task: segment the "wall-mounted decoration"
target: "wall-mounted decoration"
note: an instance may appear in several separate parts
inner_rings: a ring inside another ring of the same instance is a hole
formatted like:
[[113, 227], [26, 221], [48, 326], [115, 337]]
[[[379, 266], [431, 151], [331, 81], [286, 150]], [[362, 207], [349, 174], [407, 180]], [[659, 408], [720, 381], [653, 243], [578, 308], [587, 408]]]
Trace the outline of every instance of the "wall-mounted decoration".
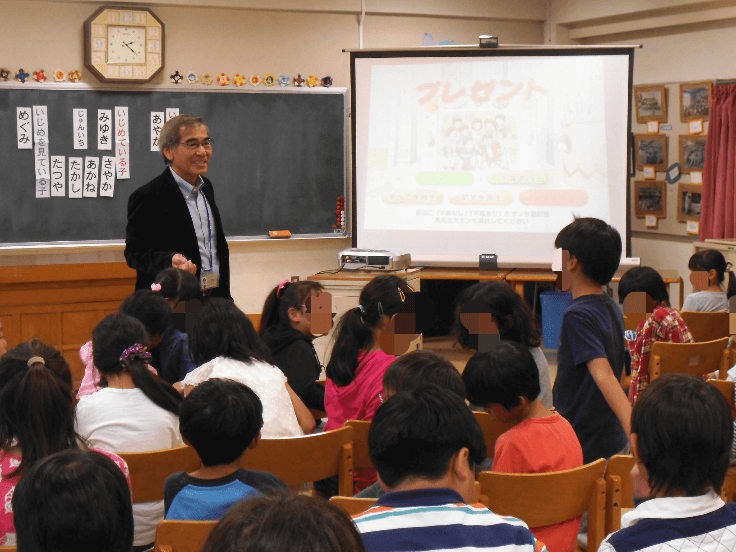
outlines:
[[649, 215], [666, 218], [666, 187], [664, 181], [636, 181], [634, 190], [635, 214], [636, 218], [643, 218]]
[[678, 184], [677, 213], [677, 219], [680, 222], [695, 221], [700, 221], [702, 194], [702, 186], [690, 184], [681, 184]]
[[644, 165], [649, 165], [654, 166], [656, 171], [666, 171], [668, 164], [667, 135], [659, 135], [637, 134], [635, 137], [635, 144], [636, 166], [637, 170], [642, 171]]
[[679, 161], [682, 173], [702, 172], [704, 165], [707, 136], [679, 135]]
[[646, 86], [634, 86], [634, 95], [637, 123], [643, 124], [649, 121], [667, 122], [667, 92], [664, 85], [648, 85]]
[[708, 81], [703, 82], [698, 82], [684, 83], [680, 84], [680, 118], [681, 122], [686, 122], [697, 119], [702, 119], [706, 122], [709, 118], [712, 96], [712, 82]]

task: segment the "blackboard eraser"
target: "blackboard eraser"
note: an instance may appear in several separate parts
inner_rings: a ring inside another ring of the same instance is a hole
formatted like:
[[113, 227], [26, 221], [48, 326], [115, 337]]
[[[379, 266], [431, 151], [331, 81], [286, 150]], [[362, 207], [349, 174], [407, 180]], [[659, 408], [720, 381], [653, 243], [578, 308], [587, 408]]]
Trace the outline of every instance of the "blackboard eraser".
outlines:
[[291, 237], [291, 235], [290, 231], [286, 230], [276, 230], [274, 231], [269, 231], [269, 236], [272, 238], [287, 238]]

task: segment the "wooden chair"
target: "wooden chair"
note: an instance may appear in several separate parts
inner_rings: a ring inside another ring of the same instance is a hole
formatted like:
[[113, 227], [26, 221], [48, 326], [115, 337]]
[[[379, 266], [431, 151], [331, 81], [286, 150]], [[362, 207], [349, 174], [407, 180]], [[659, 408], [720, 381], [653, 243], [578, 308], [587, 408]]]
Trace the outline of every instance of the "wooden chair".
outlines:
[[116, 453], [127, 463], [130, 473], [133, 504], [164, 500], [164, 483], [167, 477], [174, 472], [183, 471], [192, 472], [202, 465], [196, 452], [192, 447], [186, 446], [148, 452], [126, 453]]
[[247, 450], [241, 463], [242, 468], [269, 472], [281, 478], [287, 485], [292, 486], [324, 479], [339, 474], [339, 496], [353, 496], [353, 463], [352, 428], [346, 426], [339, 429], [322, 433], [300, 437], [269, 439], [261, 439], [255, 448]]
[[159, 523], [157, 527], [154, 545], [154, 552], [199, 552], [206, 539], [217, 524], [219, 520], [209, 521], [169, 520], [164, 520]]
[[726, 502], [732, 502], [736, 501], [736, 466], [729, 466], [724, 482], [721, 494], [721, 498]]
[[15, 552], [17, 551], [17, 547], [15, 546], [0, 546], [0, 552]]
[[526, 522], [531, 529], [563, 522], [578, 517], [588, 510], [588, 533], [587, 550], [592, 552], [597, 550], [604, 536], [605, 525], [606, 484], [603, 478], [606, 463], [604, 459], [600, 459], [595, 462], [578, 468], [557, 472], [529, 474], [515, 474], [481, 471], [477, 477], [480, 483], [482, 494], [488, 497], [488, 507], [496, 514], [516, 517]]
[[736, 339], [732, 338], [729, 340], [729, 344], [727, 348], [724, 352], [720, 367], [719, 378], [725, 379], [727, 377], [727, 373], [729, 369], [736, 365]]
[[[352, 517], [365, 511], [374, 505], [377, 499], [369, 498], [361, 498], [336, 496], [329, 499], [339, 507], [345, 511]], [[477, 480], [475, 483], [475, 494], [474, 503], [480, 503], [487, 506], [487, 497], [484, 502], [481, 493], [481, 489], [480, 484]]]
[[501, 422], [495, 419], [487, 413], [474, 411], [473, 413], [482, 430], [487, 450], [487, 457], [493, 457], [495, 448], [495, 443], [499, 436], [514, 426], [511, 424]]
[[648, 368], [649, 377], [651, 383], [662, 375], [668, 373], [687, 374], [695, 376], [700, 376], [719, 371], [724, 352], [727, 347], [729, 338], [725, 337], [718, 340], [698, 343], [677, 343], [655, 342], [652, 347], [649, 359]]
[[729, 312], [701, 312], [683, 311], [679, 314], [687, 325], [695, 341], [700, 342], [712, 341], [729, 336]]
[[729, 406], [732, 415], [736, 420], [736, 407], [734, 393], [735, 386], [735, 382], [731, 381], [721, 380], [710, 380], [708, 383], [712, 385], [718, 389], [723, 395], [727, 402]]
[[604, 477], [606, 484], [606, 509], [605, 534], [607, 535], [621, 528], [621, 508], [635, 508], [633, 497], [633, 487], [631, 471], [636, 463], [632, 455], [614, 455], [609, 460], [606, 466]]
[[353, 447], [353, 463], [354, 469], [375, 469], [369, 454], [368, 441], [368, 437], [371, 421], [349, 420], [344, 423], [353, 429], [353, 435], [352, 439]]

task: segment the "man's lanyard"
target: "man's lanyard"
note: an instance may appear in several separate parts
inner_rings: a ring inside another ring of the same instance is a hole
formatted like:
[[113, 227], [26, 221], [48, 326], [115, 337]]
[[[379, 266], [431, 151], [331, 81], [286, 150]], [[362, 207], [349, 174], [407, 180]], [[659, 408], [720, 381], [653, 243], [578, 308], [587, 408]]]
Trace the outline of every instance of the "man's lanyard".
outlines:
[[[203, 199], [207, 215], [208, 222], [209, 242], [208, 240], [209, 258], [210, 263], [209, 268], [211, 272], [213, 269], [213, 265], [212, 242], [211, 221], [209, 213], [208, 204], [206, 197], [201, 189], [197, 190], [197, 194], [201, 194]], [[200, 214], [200, 229], [202, 223]], [[196, 199], [195, 202], [196, 205]]]

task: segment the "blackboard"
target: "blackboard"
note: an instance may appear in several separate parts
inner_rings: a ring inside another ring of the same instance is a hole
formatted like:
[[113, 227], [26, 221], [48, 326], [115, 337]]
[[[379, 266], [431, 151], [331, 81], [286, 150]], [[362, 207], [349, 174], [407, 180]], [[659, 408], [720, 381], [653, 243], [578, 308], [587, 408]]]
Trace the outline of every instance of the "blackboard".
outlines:
[[[196, 114], [206, 119], [214, 146], [207, 177], [212, 181], [227, 237], [232, 238], [265, 238], [269, 230], [289, 230], [292, 234], [316, 237], [334, 234], [337, 198], [346, 195], [345, 148], [346, 89], [302, 89], [224, 90], [201, 86], [196, 91], [185, 85], [136, 91], [85, 86], [0, 85], [0, 156], [3, 173], [0, 206], [0, 246], [70, 242], [95, 243], [124, 240], [129, 193], [156, 177], [166, 168], [160, 153], [151, 150], [151, 112], [179, 108], [180, 113]], [[48, 106], [49, 154], [69, 157], [110, 156], [114, 152], [97, 150], [96, 110], [127, 106], [129, 111], [130, 143], [130, 180], [116, 180], [114, 197], [72, 199], [68, 197], [35, 198], [34, 151], [17, 149], [16, 107]], [[73, 112], [75, 108], [88, 109], [88, 150], [73, 149]]]

